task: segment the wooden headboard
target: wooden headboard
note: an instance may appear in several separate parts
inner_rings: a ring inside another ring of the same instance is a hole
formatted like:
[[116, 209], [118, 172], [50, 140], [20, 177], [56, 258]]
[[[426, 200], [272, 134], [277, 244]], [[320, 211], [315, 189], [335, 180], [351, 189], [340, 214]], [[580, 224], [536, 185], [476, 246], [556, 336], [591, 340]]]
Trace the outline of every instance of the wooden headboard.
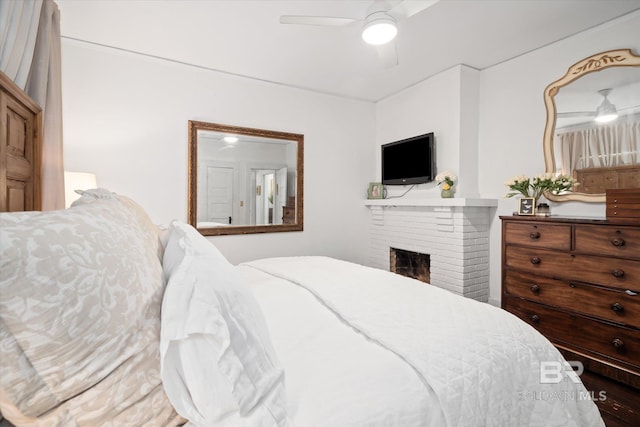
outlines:
[[640, 165], [627, 165], [615, 167], [578, 169], [574, 171], [574, 177], [580, 185], [577, 191], [590, 194], [604, 194], [607, 189], [623, 189], [640, 188]]
[[41, 127], [42, 118], [41, 108], [5, 74], [0, 71], [0, 113], [0, 212], [30, 211], [41, 209]]

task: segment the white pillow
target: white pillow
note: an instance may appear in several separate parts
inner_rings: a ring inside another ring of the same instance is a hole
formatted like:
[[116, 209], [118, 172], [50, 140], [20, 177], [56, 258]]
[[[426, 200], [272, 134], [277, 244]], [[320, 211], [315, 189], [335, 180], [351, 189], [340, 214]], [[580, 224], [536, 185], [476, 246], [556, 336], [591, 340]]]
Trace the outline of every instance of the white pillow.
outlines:
[[212, 244], [189, 225], [174, 220], [170, 225], [168, 242], [164, 252], [163, 271], [168, 281], [163, 300], [161, 322], [161, 373], [165, 390], [177, 412], [199, 426], [217, 425], [278, 426], [288, 425], [284, 387], [284, 373], [277, 359], [259, 306], [236, 270]]

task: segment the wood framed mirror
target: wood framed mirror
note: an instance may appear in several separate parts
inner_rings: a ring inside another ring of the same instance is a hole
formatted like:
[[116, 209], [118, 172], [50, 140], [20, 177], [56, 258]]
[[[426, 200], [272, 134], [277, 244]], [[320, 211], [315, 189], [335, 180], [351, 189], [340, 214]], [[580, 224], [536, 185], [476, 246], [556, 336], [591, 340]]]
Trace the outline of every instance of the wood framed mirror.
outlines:
[[[546, 173], [561, 173], [575, 177], [578, 183], [574, 191], [558, 195], [544, 194], [550, 201], [562, 201], [605, 202], [605, 190], [611, 188], [640, 188], [640, 58], [629, 49], [621, 49], [598, 53], [582, 60], [571, 66], [563, 77], [547, 86], [544, 93], [544, 98], [547, 114], [543, 143]], [[607, 123], [597, 122], [595, 118], [613, 108], [617, 114], [617, 118]]]
[[189, 121], [188, 186], [188, 222], [204, 235], [223, 235], [299, 231], [303, 231], [303, 181], [304, 135], [298, 134], [196, 121]]

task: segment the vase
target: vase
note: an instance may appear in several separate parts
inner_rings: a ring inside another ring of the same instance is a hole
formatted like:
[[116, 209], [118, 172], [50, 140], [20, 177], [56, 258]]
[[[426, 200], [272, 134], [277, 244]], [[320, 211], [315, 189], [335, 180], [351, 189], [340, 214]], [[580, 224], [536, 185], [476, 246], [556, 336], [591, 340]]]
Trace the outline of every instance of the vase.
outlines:
[[550, 208], [548, 204], [546, 203], [539, 203], [536, 207], [536, 214], [542, 216], [550, 216]]
[[441, 192], [441, 198], [452, 198], [453, 196], [453, 190], [451, 189], [442, 189]]

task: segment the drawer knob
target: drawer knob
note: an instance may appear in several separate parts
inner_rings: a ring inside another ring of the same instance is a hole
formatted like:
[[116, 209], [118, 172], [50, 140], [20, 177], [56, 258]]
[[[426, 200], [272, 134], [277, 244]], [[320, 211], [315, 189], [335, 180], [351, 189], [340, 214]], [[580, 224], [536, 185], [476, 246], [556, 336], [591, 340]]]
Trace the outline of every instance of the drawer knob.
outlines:
[[529, 239], [535, 240], [540, 238], [540, 233], [537, 231], [533, 231], [535, 232], [531, 232], [529, 236], [531, 238]]
[[624, 310], [624, 306], [621, 304], [617, 302], [612, 304], [611, 304], [610, 308], [615, 312], [621, 312]]
[[624, 343], [621, 339], [617, 338], [616, 338], [612, 340], [612, 344], [615, 348], [620, 349], [624, 347]]
[[540, 318], [539, 317], [538, 315], [534, 314], [530, 316], [530, 318], [531, 322], [536, 324], [539, 323]]
[[611, 272], [611, 273], [614, 277], [619, 278], [620, 278], [624, 277], [625, 273], [623, 270], [619, 269], [616, 269]]
[[531, 292], [535, 295], [538, 295], [540, 293], [540, 289], [538, 285], [536, 284], [535, 284], [530, 287]]
[[611, 243], [613, 246], [620, 247], [624, 246], [626, 242], [625, 241], [623, 238], [619, 238], [618, 237], [611, 239]]
[[[537, 265], [541, 263], [541, 259], [538, 257], [535, 256], [530, 258], [530, 262], [535, 265]], [[618, 277], [617, 275], [616, 277]]]

